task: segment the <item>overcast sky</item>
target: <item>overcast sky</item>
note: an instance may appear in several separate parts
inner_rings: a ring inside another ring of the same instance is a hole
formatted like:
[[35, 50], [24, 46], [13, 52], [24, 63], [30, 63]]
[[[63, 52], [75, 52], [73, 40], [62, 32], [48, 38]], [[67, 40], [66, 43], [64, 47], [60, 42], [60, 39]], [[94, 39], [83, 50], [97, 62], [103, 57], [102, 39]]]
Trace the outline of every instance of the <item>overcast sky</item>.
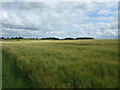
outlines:
[[3, 3], [2, 4], [2, 8], [0, 11], [1, 14], [2, 12], [2, 36], [7, 37], [13, 37], [17, 36], [28, 37], [40, 37], [38, 38], [45, 37], [56, 37], [60, 38], [71, 37], [92, 37], [98, 39], [108, 39], [117, 38], [118, 36], [118, 3], [116, 2], [68, 2], [5, 2]]

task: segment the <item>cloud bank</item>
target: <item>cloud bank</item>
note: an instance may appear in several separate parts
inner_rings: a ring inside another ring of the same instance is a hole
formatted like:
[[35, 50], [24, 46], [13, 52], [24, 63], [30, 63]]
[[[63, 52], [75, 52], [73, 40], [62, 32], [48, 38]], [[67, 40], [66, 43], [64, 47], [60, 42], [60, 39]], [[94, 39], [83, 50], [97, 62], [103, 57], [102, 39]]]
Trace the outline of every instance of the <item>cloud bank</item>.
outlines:
[[40, 37], [38, 38], [45, 37], [56, 37], [60, 38], [69, 37], [83, 37], [81, 36], [88, 37], [99, 38], [103, 39], [110, 38], [117, 38], [118, 36], [118, 26], [117, 28], [118, 20], [118, 3], [114, 2], [115, 3], [111, 2], [79, 2], [5, 2], [3, 3], [2, 4], [2, 8], [0, 11], [0, 12], [2, 15], [1, 23], [2, 25], [0, 27], [2, 30], [2, 36], [7, 37], [13, 37], [17, 36], [28, 37]]

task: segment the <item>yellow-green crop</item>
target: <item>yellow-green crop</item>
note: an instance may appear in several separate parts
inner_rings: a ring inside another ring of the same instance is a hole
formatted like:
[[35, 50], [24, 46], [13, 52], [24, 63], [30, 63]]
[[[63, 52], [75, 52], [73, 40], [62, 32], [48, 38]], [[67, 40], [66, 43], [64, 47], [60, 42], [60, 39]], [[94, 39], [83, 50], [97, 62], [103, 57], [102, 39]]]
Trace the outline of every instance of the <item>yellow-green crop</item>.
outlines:
[[54, 40], [56, 41], [48, 40], [34, 40], [28, 41], [30, 40], [14, 41], [4, 41], [2, 42], [3, 58], [3, 87], [6, 88], [6, 87], [11, 88], [15, 87], [15, 88], [19, 87], [30, 88], [30, 87], [37, 88], [86, 88], [113, 88], [118, 87], [118, 40], [111, 40], [106, 40], [70, 40], [66, 41], [62, 40]]

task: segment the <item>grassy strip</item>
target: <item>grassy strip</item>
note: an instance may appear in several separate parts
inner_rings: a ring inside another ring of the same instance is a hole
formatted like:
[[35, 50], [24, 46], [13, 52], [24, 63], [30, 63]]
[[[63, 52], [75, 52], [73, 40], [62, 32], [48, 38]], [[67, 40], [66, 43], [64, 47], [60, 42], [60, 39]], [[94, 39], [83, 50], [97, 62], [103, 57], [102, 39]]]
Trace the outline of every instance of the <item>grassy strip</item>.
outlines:
[[33, 82], [28, 78], [26, 73], [21, 70], [17, 65], [16, 61], [15, 60], [15, 55], [13, 58], [13, 55], [3, 50], [2, 57], [3, 57], [2, 60], [2, 67], [3, 65], [2, 69], [3, 68], [2, 72], [3, 70], [2, 75], [2, 88], [31, 88], [35, 87]]

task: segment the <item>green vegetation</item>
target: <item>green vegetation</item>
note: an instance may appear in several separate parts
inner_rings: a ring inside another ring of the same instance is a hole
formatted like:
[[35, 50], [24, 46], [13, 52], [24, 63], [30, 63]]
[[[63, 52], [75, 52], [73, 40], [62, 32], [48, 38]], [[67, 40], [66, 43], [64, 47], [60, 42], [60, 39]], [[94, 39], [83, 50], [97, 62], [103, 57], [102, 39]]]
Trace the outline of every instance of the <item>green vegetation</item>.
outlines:
[[[29, 41], [25, 40], [20, 40], [22, 41], [3, 41], [2, 49], [3, 51], [3, 82], [3, 86], [4, 88], [21, 87], [27, 88], [31, 87], [42, 88], [74, 88], [78, 87], [83, 88], [91, 88], [89, 87], [96, 88], [108, 88], [106, 87], [113, 88], [118, 87], [118, 40], [70, 40], [66, 41], [62, 40], [61, 41], [57, 40], [51, 41], [53, 40], [33, 40]], [[11, 82], [13, 83], [9, 83], [9, 81]]]
[[1, 50], [2, 46], [1, 48], [1, 42], [0, 44], [0, 89], [2, 89], [2, 48]]
[[8, 87], [6, 88], [22, 88], [20, 87], [25, 88], [33, 87], [33, 85], [30, 85], [33, 83], [27, 78], [29, 77], [26, 77], [25, 73], [20, 70], [16, 65], [12, 58], [8, 58], [4, 53], [2, 54], [3, 60], [2, 64], [3, 62], [3, 74], [2, 72], [3, 77], [1, 78], [3, 78], [2, 87], [4, 88]]

